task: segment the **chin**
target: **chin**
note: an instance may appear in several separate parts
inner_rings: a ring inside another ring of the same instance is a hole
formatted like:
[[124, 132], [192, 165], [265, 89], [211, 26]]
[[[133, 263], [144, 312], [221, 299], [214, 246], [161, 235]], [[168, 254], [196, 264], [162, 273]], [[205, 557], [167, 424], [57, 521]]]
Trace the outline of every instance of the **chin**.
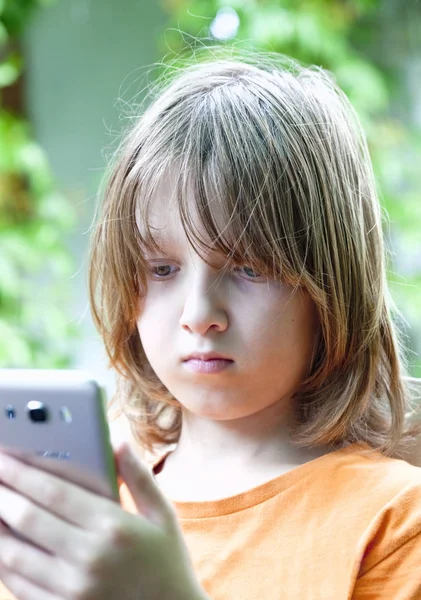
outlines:
[[180, 403], [183, 409], [195, 416], [200, 418], [217, 421], [230, 421], [245, 418], [258, 411], [245, 406], [238, 401], [238, 405], [236, 407], [236, 402], [226, 398], [222, 399], [220, 398], [204, 399], [202, 401], [196, 397], [191, 399], [191, 401], [184, 399], [184, 401]]

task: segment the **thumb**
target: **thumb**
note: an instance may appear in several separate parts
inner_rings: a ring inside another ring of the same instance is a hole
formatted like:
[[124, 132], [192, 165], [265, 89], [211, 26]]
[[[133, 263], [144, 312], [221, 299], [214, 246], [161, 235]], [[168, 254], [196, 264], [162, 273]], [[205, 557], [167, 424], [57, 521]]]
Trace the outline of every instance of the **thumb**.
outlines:
[[138, 513], [157, 524], [161, 525], [167, 522], [171, 512], [168, 502], [156, 483], [148, 466], [142, 461], [135, 454], [127, 442], [121, 442], [114, 447], [114, 451], [117, 465], [118, 473], [125, 483], [132, 497]]

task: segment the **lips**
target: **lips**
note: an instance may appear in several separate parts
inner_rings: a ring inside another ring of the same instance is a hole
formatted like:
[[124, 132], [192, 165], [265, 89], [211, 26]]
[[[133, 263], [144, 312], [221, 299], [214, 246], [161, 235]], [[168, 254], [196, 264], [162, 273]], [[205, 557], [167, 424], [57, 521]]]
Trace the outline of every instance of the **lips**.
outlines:
[[232, 359], [225, 355], [215, 352], [193, 352], [187, 356], [182, 359], [184, 363], [185, 362], [191, 360], [209, 361], [216, 360], [221, 360], [232, 361]]
[[201, 353], [203, 352], [194, 352], [183, 359], [183, 366], [187, 371], [199, 376], [205, 376], [216, 375], [230, 370], [234, 362], [233, 360], [219, 353], [213, 352]]

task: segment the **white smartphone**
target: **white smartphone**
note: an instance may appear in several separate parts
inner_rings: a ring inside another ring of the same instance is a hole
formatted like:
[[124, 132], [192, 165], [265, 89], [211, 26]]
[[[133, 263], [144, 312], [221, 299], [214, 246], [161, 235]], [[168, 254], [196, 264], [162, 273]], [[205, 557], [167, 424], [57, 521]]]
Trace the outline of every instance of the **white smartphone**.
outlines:
[[79, 485], [100, 495], [118, 501], [119, 497], [116, 470], [105, 411], [105, 394], [96, 381], [76, 370], [36, 370], [0, 369], [0, 450]]

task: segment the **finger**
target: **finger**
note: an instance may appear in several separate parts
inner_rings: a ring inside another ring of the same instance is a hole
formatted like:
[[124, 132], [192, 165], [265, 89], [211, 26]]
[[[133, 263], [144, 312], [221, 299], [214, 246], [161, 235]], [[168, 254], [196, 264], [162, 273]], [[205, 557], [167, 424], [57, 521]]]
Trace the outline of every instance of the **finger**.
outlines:
[[53, 513], [69, 522], [77, 525], [84, 529], [90, 529], [98, 512], [105, 511], [107, 506], [114, 505], [110, 500], [103, 498], [76, 485], [35, 467], [31, 466], [0, 452], [0, 480], [8, 486]]
[[74, 562], [83, 562], [86, 555], [94, 544], [93, 535], [66, 522], [35, 504], [27, 498], [12, 490], [0, 485], [0, 518], [9, 528], [40, 548]]
[[16, 599], [21, 600], [63, 600], [59, 596], [44, 589], [43, 589], [27, 580], [18, 574], [13, 572], [10, 572], [1, 565], [0, 566], [0, 579], [13, 594]]
[[75, 574], [72, 568], [64, 562], [59, 560], [37, 548], [29, 545], [18, 539], [4, 530], [0, 532], [0, 568], [5, 569], [8, 573], [12, 573], [37, 585], [43, 589], [62, 596], [66, 589], [67, 582], [74, 580]]
[[157, 524], [162, 524], [167, 522], [170, 515], [172, 516], [168, 501], [164, 496], [156, 483], [147, 465], [140, 460], [126, 443], [122, 443], [116, 448], [115, 452], [119, 473], [125, 482], [128, 488], [139, 513], [147, 518]]

